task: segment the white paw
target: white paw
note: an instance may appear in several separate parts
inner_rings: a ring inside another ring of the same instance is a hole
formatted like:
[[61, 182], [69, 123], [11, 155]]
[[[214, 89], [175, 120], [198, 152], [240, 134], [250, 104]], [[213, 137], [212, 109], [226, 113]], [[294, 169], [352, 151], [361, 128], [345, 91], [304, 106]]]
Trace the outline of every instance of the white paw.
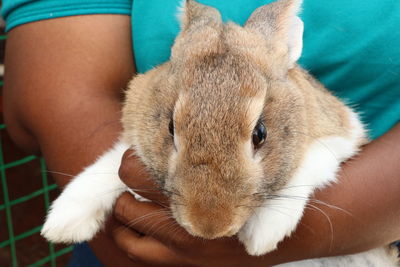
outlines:
[[274, 208], [271, 208], [269, 203], [265, 203], [263, 207], [258, 208], [242, 228], [239, 233], [239, 239], [244, 245], [249, 255], [259, 256], [275, 250], [279, 242], [281, 242], [285, 237], [290, 235], [296, 227], [302, 215], [303, 205], [296, 201], [295, 203], [301, 206], [291, 210], [291, 214], [288, 214], [286, 209], [279, 210], [279, 207], [294, 207], [294, 203], [282, 203], [289, 200], [278, 200], [281, 202], [278, 206], [278, 201], [274, 202]]
[[283, 236], [276, 235], [276, 231], [273, 231], [273, 227], [270, 227], [271, 231], [265, 229], [265, 225], [257, 225], [257, 223], [253, 221], [249, 221], [241, 230], [238, 235], [239, 239], [245, 247], [248, 254], [254, 256], [260, 256], [272, 251], [276, 249], [278, 243], [284, 238], [284, 234]]
[[48, 240], [55, 243], [76, 243], [91, 240], [104, 224], [106, 213], [106, 209], [99, 209], [99, 206], [95, 204], [91, 205], [90, 201], [96, 201], [94, 200], [89, 200], [85, 202], [78, 201], [66, 198], [61, 195], [53, 204], [40, 234]]
[[129, 146], [121, 141], [114, 145], [114, 147], [105, 153], [94, 163], [87, 168], [70, 182], [59, 197], [53, 203], [41, 233], [45, 238], [52, 242], [73, 243], [81, 242], [91, 240], [103, 226], [107, 215], [111, 212], [114, 204], [119, 195], [127, 189], [118, 176], [118, 171], [122, 155]]

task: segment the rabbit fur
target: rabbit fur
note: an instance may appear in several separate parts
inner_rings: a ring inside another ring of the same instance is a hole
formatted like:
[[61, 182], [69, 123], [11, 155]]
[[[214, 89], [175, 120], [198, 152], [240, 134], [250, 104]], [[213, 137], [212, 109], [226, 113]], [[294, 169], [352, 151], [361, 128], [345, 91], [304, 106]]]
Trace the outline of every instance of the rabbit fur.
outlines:
[[[366, 134], [357, 114], [326, 90], [322, 85], [296, 64], [302, 50], [303, 23], [298, 16], [301, 4], [300, 0], [281, 0], [256, 9], [243, 28], [231, 22], [224, 24], [217, 9], [189, 0], [184, 5], [181, 20], [181, 31], [174, 43], [169, 61], [133, 79], [128, 86], [122, 120], [124, 131], [120, 141], [74, 179], [52, 205], [42, 232], [47, 239], [54, 242], [80, 242], [89, 240], [101, 229], [117, 197], [127, 189], [117, 175], [121, 157], [125, 150], [132, 147], [160, 186], [167, 192], [176, 192], [180, 194], [169, 194], [173, 214], [178, 223], [192, 235], [210, 239], [237, 234], [249, 254], [262, 255], [275, 249], [278, 243], [294, 231], [301, 218], [309, 196], [314, 190], [335, 182], [340, 163], [354, 156], [366, 141]], [[379, 248], [363, 254], [300, 262], [306, 266], [364, 266], [376, 260], [373, 266], [392, 266], [379, 264], [381, 259], [395, 264], [385, 248]], [[267, 127], [267, 137], [264, 145], [256, 149], [252, 143], [252, 131], [260, 122]], [[173, 137], [169, 132], [172, 124]]]

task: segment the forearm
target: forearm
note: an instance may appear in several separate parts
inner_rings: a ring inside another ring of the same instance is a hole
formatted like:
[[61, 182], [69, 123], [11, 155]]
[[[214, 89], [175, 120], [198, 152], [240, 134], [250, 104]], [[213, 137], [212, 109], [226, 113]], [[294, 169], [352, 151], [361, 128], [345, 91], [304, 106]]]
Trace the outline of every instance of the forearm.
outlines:
[[[134, 72], [130, 39], [130, 17], [102, 15], [74, 17], [44, 21], [24, 25], [11, 31], [8, 39], [6, 53], [6, 69], [4, 95], [5, 115], [8, 128], [14, 140], [23, 147], [31, 151], [40, 150], [45, 157], [49, 170], [59, 185], [64, 186], [75, 175], [91, 163], [115, 142], [121, 131], [120, 119], [121, 93]], [[106, 235], [102, 234], [91, 244], [104, 263], [126, 265], [128, 258], [120, 252]]]
[[274, 263], [284, 262], [288, 260], [292, 261], [306, 258], [330, 256], [355, 253], [363, 251], [388, 244], [400, 238], [400, 210], [399, 206], [400, 200], [400, 152], [400, 123], [385, 135], [365, 146], [359, 156], [343, 164], [337, 183], [317, 192], [315, 196], [315, 201], [309, 202], [317, 208], [308, 208], [297, 230], [290, 239], [286, 240], [280, 245], [278, 250], [270, 255]]

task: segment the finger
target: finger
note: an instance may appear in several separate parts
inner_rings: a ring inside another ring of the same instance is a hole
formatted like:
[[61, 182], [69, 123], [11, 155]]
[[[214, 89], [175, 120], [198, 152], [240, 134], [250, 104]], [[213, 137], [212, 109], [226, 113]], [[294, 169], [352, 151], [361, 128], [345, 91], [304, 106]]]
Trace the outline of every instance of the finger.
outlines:
[[136, 193], [150, 200], [155, 202], [159, 202], [164, 204], [168, 203], [166, 196], [158, 190], [159, 186], [155, 183], [147, 172], [145, 166], [137, 156], [135, 155], [133, 150], [130, 149], [124, 152], [119, 171], [119, 175], [122, 181], [130, 188]]
[[[145, 265], [139, 261], [140, 260], [134, 258], [130, 255], [126, 249], [122, 249], [120, 245], [116, 242], [115, 234], [120, 232], [123, 230], [128, 230], [124, 225], [118, 222], [115, 218], [111, 217], [108, 221], [105, 229], [107, 234], [110, 238], [114, 240], [115, 243], [120, 250], [120, 252], [126, 255], [129, 259], [133, 261], [135, 265], [132, 266], [144, 267]], [[140, 234], [135, 232], [132, 230], [129, 231], [133, 232], [131, 234], [135, 235], [140, 236]]]
[[159, 241], [151, 237], [146, 236], [142, 236], [134, 231], [122, 225], [114, 229], [113, 233], [113, 237], [117, 245], [135, 262], [140, 262], [157, 266], [169, 266], [174, 265], [183, 266], [183, 259], [174, 251], [163, 244]]
[[181, 244], [189, 242], [197, 242], [197, 239], [189, 235], [184, 229], [180, 227], [172, 216], [172, 214], [170, 210], [149, 202], [138, 202], [133, 196], [128, 193], [124, 193], [117, 201], [114, 210], [114, 214], [116, 218], [127, 226], [147, 236], [151, 236], [165, 244], [175, 246], [173, 247], [181, 248]]

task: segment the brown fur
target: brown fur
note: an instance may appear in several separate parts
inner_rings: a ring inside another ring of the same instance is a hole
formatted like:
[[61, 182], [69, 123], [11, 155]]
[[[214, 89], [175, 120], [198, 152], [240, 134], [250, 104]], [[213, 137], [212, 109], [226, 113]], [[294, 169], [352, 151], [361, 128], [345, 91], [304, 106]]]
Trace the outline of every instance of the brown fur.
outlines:
[[[193, 1], [188, 1], [183, 17], [182, 29], [173, 46], [171, 60], [161, 66], [135, 78], [131, 83], [126, 94], [126, 101], [123, 112], [123, 122], [126, 140], [133, 146], [160, 186], [171, 192], [171, 207], [178, 222], [194, 235], [206, 238], [213, 238], [235, 234], [248, 218], [254, 205], [258, 205], [264, 200], [255, 193], [274, 193], [285, 185], [299, 165], [308, 145], [317, 138], [330, 135], [345, 136], [349, 134], [348, 110], [338, 99], [333, 96], [300, 67], [289, 67], [285, 33], [287, 21], [298, 8], [294, 1], [283, 0], [255, 11], [244, 29], [232, 23], [222, 24], [219, 13], [213, 8], [201, 5]], [[258, 152], [250, 149], [252, 131], [261, 116], [268, 132], [267, 141]], [[168, 130], [169, 121], [174, 118], [176, 145]], [[268, 24], [259, 24], [264, 15]], [[266, 31], [271, 38], [267, 38], [261, 31]]]

